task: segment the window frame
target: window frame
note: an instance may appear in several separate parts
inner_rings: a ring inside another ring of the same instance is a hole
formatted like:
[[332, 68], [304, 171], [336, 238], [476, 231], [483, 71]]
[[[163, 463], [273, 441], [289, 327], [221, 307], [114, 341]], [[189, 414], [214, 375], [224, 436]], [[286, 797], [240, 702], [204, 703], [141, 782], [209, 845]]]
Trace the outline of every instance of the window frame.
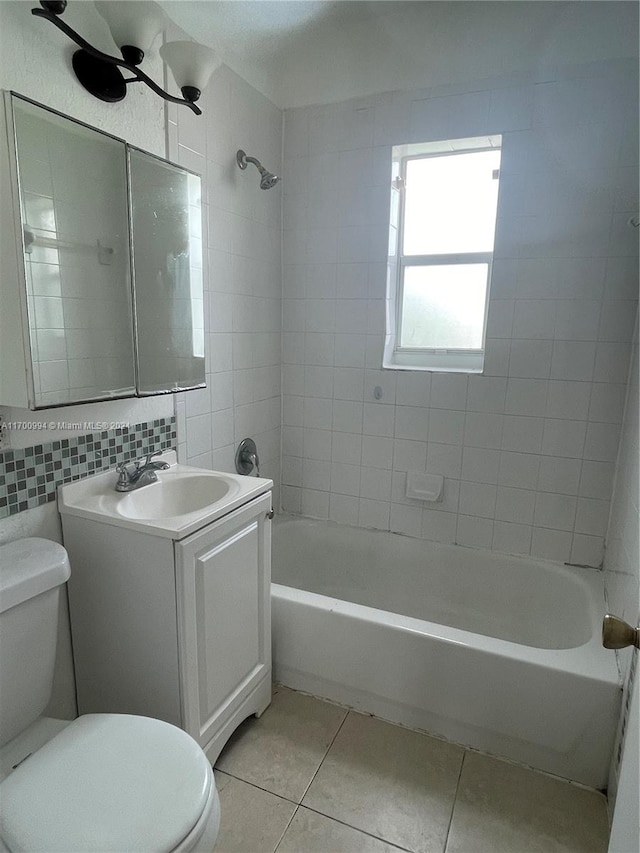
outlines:
[[[392, 169], [390, 231], [387, 277], [387, 327], [382, 367], [389, 369], [448, 372], [483, 373], [487, 322], [494, 251], [486, 252], [450, 253], [422, 255], [405, 255], [402, 250], [405, 224], [405, 193], [407, 166], [410, 161], [502, 149], [502, 134], [483, 137], [472, 137], [438, 142], [410, 144], [392, 147]], [[407, 267], [475, 264], [487, 264], [486, 292], [482, 330], [482, 346], [478, 348], [449, 348], [401, 347], [404, 274]], [[394, 192], [398, 196], [394, 205]]]

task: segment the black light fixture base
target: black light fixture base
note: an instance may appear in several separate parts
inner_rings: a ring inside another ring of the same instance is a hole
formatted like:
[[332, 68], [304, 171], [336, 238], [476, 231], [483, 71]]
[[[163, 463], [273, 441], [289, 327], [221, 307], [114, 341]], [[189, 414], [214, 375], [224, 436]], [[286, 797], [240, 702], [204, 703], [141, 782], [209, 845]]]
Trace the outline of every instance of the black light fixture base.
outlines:
[[[202, 111], [194, 102], [200, 97], [200, 90], [193, 86], [186, 86], [182, 88], [183, 97], [179, 98], [166, 92], [138, 67], [144, 57], [144, 52], [135, 46], [127, 45], [122, 46], [123, 58], [107, 55], [93, 46], [62, 20], [61, 16], [67, 5], [66, 0], [41, 0], [41, 8], [31, 9], [31, 14], [37, 17], [46, 19], [71, 39], [81, 49], [74, 53], [72, 63], [75, 74], [82, 86], [95, 97], [106, 102], [115, 103], [125, 98], [128, 84], [136, 82], [143, 83], [166, 101], [187, 106], [195, 115], [201, 115]], [[120, 69], [125, 69], [134, 76], [125, 78]]]
[[137, 66], [140, 65], [144, 57], [144, 51], [139, 48], [132, 45], [123, 45], [121, 48], [121, 53], [125, 61], [131, 65]]
[[191, 103], [195, 102], [199, 99], [201, 94], [201, 90], [196, 87], [189, 85], [181, 87], [181, 92], [185, 100]]
[[93, 56], [84, 50], [80, 49], [73, 54], [72, 65], [77, 78], [84, 88], [94, 96], [106, 102], [113, 103], [123, 100], [126, 94], [126, 83], [122, 74], [116, 65], [103, 61]]
[[67, 5], [67, 0], [41, 0], [40, 4], [44, 10], [54, 15], [58, 15], [62, 14], [65, 10]]

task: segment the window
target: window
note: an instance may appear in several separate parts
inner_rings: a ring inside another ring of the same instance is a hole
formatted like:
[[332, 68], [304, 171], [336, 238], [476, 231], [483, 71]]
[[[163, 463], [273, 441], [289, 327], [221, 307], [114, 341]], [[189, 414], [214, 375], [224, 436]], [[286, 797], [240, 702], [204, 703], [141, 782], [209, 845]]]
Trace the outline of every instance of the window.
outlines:
[[501, 150], [501, 135], [439, 142], [394, 146], [392, 154], [392, 185], [387, 297], [387, 330], [383, 364], [386, 368], [479, 373], [483, 370], [486, 318], [494, 243]]

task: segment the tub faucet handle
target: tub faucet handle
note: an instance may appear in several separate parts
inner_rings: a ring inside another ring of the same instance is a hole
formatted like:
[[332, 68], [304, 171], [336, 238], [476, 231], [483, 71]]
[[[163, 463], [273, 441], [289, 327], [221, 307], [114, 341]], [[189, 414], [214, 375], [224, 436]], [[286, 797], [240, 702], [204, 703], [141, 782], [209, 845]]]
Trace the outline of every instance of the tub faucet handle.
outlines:
[[252, 438], [245, 438], [240, 443], [237, 449], [235, 459], [236, 472], [243, 475], [250, 475], [255, 470], [257, 476], [260, 477], [259, 460], [256, 444]]

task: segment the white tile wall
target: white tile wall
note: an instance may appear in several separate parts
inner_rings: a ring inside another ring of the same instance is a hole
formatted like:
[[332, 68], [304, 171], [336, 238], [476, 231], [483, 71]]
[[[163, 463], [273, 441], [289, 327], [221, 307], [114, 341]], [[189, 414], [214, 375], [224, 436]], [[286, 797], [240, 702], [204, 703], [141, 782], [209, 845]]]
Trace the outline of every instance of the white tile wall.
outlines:
[[[234, 472], [235, 448], [241, 439], [250, 435], [257, 442], [262, 474], [274, 479], [277, 493], [280, 481], [281, 425], [281, 302], [282, 280], [280, 254], [282, 184], [266, 192], [259, 188], [258, 173], [252, 167], [243, 172], [236, 167], [236, 149], [243, 148], [277, 174], [281, 174], [282, 111], [224, 66], [217, 70], [200, 101], [204, 114], [198, 118], [185, 108], [169, 107], [168, 140], [169, 158], [202, 174], [206, 229], [204, 236], [208, 272], [205, 276], [206, 301], [207, 389], [181, 395], [176, 404], [180, 459], [186, 463]], [[291, 447], [297, 453], [286, 458], [286, 481], [309, 489], [328, 489], [329, 475], [318, 468], [323, 439], [309, 435], [304, 445], [309, 457], [302, 466], [302, 445]], [[303, 426], [303, 397], [293, 396], [286, 399], [284, 423]], [[297, 326], [296, 312], [306, 310], [305, 300], [288, 300], [285, 304], [288, 328]], [[324, 376], [309, 374], [307, 378], [316, 395], [333, 393]], [[293, 340], [284, 342], [291, 349], [291, 360], [302, 365], [303, 355]], [[306, 499], [307, 511], [317, 511], [318, 503]]]
[[[636, 324], [636, 330], [622, 433], [616, 467], [614, 488], [607, 534], [607, 546], [604, 565], [609, 611], [619, 616], [635, 626], [639, 620], [640, 551], [639, 546], [640, 515], [638, 459], [639, 455], [638, 344]], [[610, 489], [611, 477], [611, 466], [606, 463], [591, 463], [592, 467], [583, 473], [584, 494], [593, 494], [594, 480], [600, 476]], [[601, 500], [589, 501], [585, 498], [583, 511], [585, 527], [592, 513], [596, 516], [596, 522], [602, 524]], [[627, 676], [631, 658], [631, 648], [619, 653], [623, 674]]]
[[[638, 159], [635, 127], [638, 109], [637, 65], [621, 62], [592, 64], [587, 76], [577, 67], [556, 70], [541, 82], [475, 81], [470, 91], [398, 92], [337, 104], [288, 110], [285, 114], [283, 298], [283, 507], [289, 510], [441, 541], [595, 565], [600, 565], [623, 408], [638, 283], [637, 235], [622, 227], [624, 218], [637, 210]], [[485, 375], [470, 376], [381, 371], [391, 144], [490, 133], [504, 133], [496, 250], [489, 313]], [[443, 502], [427, 505], [404, 498], [406, 472], [414, 469], [445, 475]], [[305, 468], [307, 460], [330, 461], [331, 469]], [[374, 387], [382, 387], [382, 400], [374, 400]]]
[[[624, 418], [615, 474], [615, 482], [606, 538], [604, 569], [608, 610], [634, 626], [640, 621], [640, 554], [639, 541], [640, 519], [639, 482], [639, 426], [638, 329], [636, 316], [636, 323]], [[580, 493], [593, 494], [596, 479], [602, 479], [610, 488], [612, 465], [594, 462], [583, 474]], [[608, 786], [611, 809], [614, 804], [618, 786], [618, 771], [626, 720], [622, 711]], [[633, 650], [625, 649], [616, 653], [624, 684], [623, 709], [628, 698]], [[597, 512], [599, 500], [595, 507], [585, 504], [585, 521], [592, 510]]]

